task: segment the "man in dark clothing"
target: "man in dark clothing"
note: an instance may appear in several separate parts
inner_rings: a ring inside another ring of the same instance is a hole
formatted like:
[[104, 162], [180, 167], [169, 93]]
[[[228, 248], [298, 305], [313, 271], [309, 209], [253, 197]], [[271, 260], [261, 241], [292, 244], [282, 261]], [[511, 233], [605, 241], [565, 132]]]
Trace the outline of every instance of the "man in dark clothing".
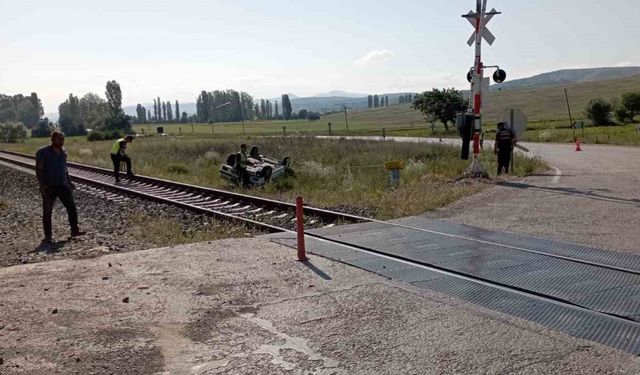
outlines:
[[133, 176], [131, 165], [131, 160], [126, 153], [126, 149], [127, 143], [132, 142], [134, 136], [128, 135], [126, 137], [116, 140], [113, 145], [111, 151], [110, 155], [113, 163], [115, 179], [116, 183], [120, 183], [120, 163], [125, 161], [127, 170], [127, 176]]
[[249, 161], [248, 162], [247, 148], [246, 144], [242, 144], [239, 151], [236, 155], [236, 169], [238, 176], [238, 183], [242, 183], [243, 187], [248, 187], [250, 183], [249, 176], [246, 168], [247, 168]]
[[498, 157], [498, 164], [497, 175], [509, 172], [510, 161], [515, 142], [515, 136], [512, 130], [508, 129], [505, 122], [500, 122], [497, 126], [498, 130], [496, 136], [494, 148], [494, 152]]
[[39, 149], [36, 154], [36, 172], [43, 200], [43, 219], [44, 237], [43, 244], [51, 244], [52, 240], [52, 214], [53, 208], [56, 198], [59, 198], [67, 210], [69, 223], [72, 237], [83, 235], [85, 232], [81, 231], [78, 226], [78, 216], [73, 193], [75, 188], [70, 179], [68, 173], [66, 163], [67, 156], [66, 151], [63, 147], [64, 143], [64, 134], [56, 131], [51, 135], [51, 145]]

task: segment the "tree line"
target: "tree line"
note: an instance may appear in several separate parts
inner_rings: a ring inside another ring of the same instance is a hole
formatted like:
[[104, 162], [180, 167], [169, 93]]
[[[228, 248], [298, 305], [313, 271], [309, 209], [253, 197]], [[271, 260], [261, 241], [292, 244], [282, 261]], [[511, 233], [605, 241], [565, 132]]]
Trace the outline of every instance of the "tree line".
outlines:
[[11, 96], [2, 94], [0, 94], [0, 123], [13, 122], [20, 122], [30, 128], [35, 127], [40, 119], [44, 114], [42, 103], [38, 96], [34, 91], [30, 96], [26, 96], [19, 94]]
[[[379, 95], [368, 95], [368, 108], [375, 108], [389, 106], [389, 99], [388, 95]], [[412, 103], [415, 97], [413, 94], [405, 94], [398, 97], [398, 104]]]
[[87, 93], [81, 99], [71, 93], [66, 101], [60, 104], [58, 108], [59, 115], [58, 126], [64, 133], [71, 136], [87, 134], [87, 129], [92, 129], [90, 140], [109, 139], [117, 137], [123, 134], [131, 132], [131, 117], [126, 115], [122, 108], [122, 93], [120, 85], [114, 80], [107, 82], [105, 94], [106, 100], [94, 93]]
[[610, 101], [599, 98], [591, 100], [587, 105], [584, 112], [587, 118], [596, 126], [609, 125], [613, 125], [612, 114], [619, 123], [629, 123], [634, 122], [636, 116], [640, 116], [640, 92], [631, 92], [623, 95], [620, 99], [616, 98]]
[[413, 101], [417, 96], [418, 95], [408, 94], [404, 94], [406, 95], [401, 95], [399, 98], [399, 104], [412, 103]]
[[138, 103], [136, 107], [136, 116], [132, 120], [133, 123], [157, 123], [178, 122], [185, 123], [190, 121], [188, 114], [184, 110], [181, 114], [178, 100], [175, 100], [175, 107], [172, 107], [171, 101], [161, 101], [159, 97], [153, 99], [153, 115], [150, 110]]
[[380, 96], [376, 94], [377, 95], [369, 95], [368, 98], [368, 108], [376, 108], [380, 107], [389, 106], [389, 100], [388, 96], [384, 96], [380, 95]]
[[196, 117], [199, 122], [237, 122], [254, 118], [254, 112], [253, 97], [245, 92], [239, 92], [235, 90], [217, 90], [208, 92], [203, 90], [197, 98], [196, 103], [196, 108], [197, 112]]

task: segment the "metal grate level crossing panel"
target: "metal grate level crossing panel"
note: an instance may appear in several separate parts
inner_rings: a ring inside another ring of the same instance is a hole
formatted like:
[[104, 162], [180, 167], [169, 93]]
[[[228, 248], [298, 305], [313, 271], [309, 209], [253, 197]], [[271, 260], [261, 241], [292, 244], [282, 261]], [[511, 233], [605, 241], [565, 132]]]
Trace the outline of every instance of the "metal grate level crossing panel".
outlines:
[[[640, 354], [640, 259], [640, 255], [622, 254], [586, 246], [522, 235], [490, 231], [463, 225], [421, 218], [407, 218], [395, 222], [396, 227], [377, 222], [318, 229], [311, 232], [327, 239], [413, 261], [416, 265], [324, 241], [312, 240], [312, 252], [391, 278], [452, 296], [497, 311], [532, 321], [574, 336], [597, 342], [635, 354]], [[294, 247], [294, 242], [276, 240]]]

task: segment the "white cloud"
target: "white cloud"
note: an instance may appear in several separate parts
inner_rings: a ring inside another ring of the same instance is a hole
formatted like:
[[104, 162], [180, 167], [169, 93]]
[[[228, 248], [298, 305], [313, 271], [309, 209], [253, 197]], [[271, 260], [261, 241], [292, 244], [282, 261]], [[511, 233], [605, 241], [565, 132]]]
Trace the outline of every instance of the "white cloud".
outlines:
[[624, 62], [620, 62], [614, 65], [614, 67], [635, 67], [640, 66], [640, 64], [629, 61], [622, 61]]
[[353, 64], [359, 66], [368, 65], [372, 63], [388, 61], [394, 57], [394, 52], [389, 50], [374, 50], [376, 51], [371, 51], [354, 61]]

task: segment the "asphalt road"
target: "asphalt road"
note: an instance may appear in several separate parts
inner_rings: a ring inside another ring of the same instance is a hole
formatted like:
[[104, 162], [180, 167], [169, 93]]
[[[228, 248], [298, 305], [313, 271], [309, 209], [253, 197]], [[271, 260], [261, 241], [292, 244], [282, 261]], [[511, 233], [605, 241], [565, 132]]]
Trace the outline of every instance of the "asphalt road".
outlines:
[[[457, 202], [445, 208], [428, 214], [428, 216], [485, 228], [533, 235], [571, 241], [618, 251], [638, 253], [640, 240], [640, 147], [629, 147], [582, 144], [582, 151], [577, 153], [573, 144], [521, 143], [530, 150], [529, 155], [541, 157], [551, 165], [553, 169], [543, 174], [522, 179], [505, 180], [492, 188]], [[385, 139], [400, 142], [440, 143], [439, 139], [425, 138], [388, 137]], [[459, 139], [443, 139], [442, 143], [461, 144]], [[380, 140], [380, 137], [359, 137], [359, 138]]]
[[300, 374], [637, 374], [640, 369], [638, 358], [597, 344], [571, 337], [522, 320], [497, 313], [433, 292], [391, 280], [313, 255], [309, 264], [296, 261], [293, 250], [262, 239], [240, 239], [108, 255], [93, 259], [76, 260], [68, 259], [39, 264], [0, 268], [0, 374], [14, 374]]

